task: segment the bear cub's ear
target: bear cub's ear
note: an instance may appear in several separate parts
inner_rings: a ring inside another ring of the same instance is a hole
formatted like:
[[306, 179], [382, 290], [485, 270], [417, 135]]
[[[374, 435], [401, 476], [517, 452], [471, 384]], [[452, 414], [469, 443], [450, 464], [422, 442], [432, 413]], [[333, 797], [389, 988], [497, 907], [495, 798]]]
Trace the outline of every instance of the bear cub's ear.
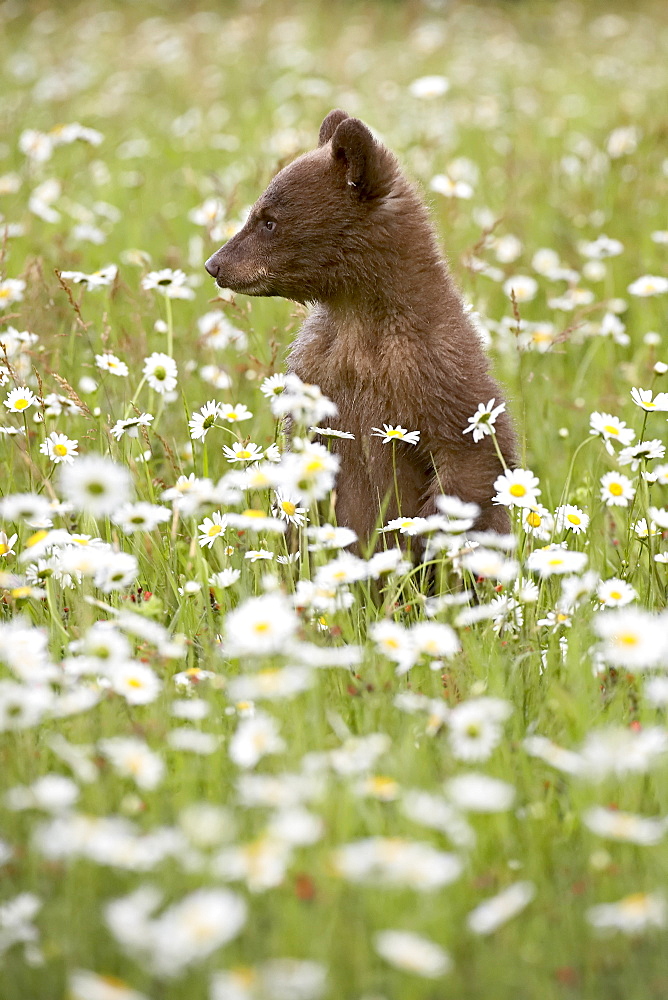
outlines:
[[[387, 156], [382, 146], [377, 143], [369, 129], [357, 118], [344, 117], [337, 126], [331, 138], [332, 156], [345, 172], [346, 182], [361, 199], [381, 198], [390, 192], [392, 180], [391, 171], [388, 171]], [[331, 112], [329, 117], [337, 112]]]
[[339, 109], [334, 109], [324, 119], [320, 128], [318, 146], [321, 147], [330, 141], [340, 123], [349, 117], [347, 113]]

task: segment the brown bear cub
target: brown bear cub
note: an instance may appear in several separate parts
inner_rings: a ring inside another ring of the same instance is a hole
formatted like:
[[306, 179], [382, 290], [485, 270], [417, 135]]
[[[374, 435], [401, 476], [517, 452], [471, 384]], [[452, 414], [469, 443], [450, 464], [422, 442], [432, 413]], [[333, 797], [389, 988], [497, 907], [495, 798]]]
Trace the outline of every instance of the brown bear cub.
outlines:
[[[334, 109], [321, 124], [318, 147], [281, 170], [253, 207], [244, 227], [206, 262], [206, 268], [220, 286], [251, 295], [279, 296], [314, 305], [289, 352], [289, 369], [306, 382], [315, 384], [339, 406], [336, 426], [355, 435], [355, 439], [330, 439], [340, 459], [336, 498], [337, 523], [353, 528], [364, 545], [380, 518], [435, 514], [435, 498], [443, 492], [477, 503], [482, 509], [475, 528], [505, 532], [510, 526], [505, 508], [492, 504], [495, 478], [504, 470], [489, 436], [476, 443], [462, 433], [481, 402], [504, 397], [489, 373], [487, 359], [437, 244], [427, 210], [418, 192], [402, 174], [394, 155], [374, 138], [363, 122]], [[420, 431], [419, 444], [385, 444], [370, 432], [386, 423]], [[508, 467], [515, 465], [515, 439], [510, 419], [504, 411], [495, 424], [498, 443]], [[394, 448], [399, 506], [395, 490]]]

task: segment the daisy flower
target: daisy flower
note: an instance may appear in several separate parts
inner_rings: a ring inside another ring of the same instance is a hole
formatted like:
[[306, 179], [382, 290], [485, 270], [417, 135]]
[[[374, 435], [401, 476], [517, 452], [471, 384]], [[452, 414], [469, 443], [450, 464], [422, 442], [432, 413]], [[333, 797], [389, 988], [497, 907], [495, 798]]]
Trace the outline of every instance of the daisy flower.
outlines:
[[653, 394], [651, 389], [645, 389], [633, 387], [630, 393], [633, 400], [636, 405], [649, 412], [655, 410], [664, 411], [668, 411], [668, 392], [658, 393], [653, 399]]
[[26, 285], [25, 281], [18, 279], [7, 279], [0, 282], [0, 309], [3, 309], [10, 305], [23, 299], [23, 295]]
[[203, 366], [200, 370], [200, 375], [203, 380], [214, 387], [223, 391], [229, 389], [232, 383], [230, 378], [223, 368], [212, 364]]
[[205, 346], [221, 350], [231, 344], [238, 351], [244, 350], [247, 345], [246, 335], [229, 321], [221, 310], [215, 310], [207, 313], [198, 320], [198, 327], [202, 341]]
[[119, 525], [126, 535], [132, 534], [137, 531], [152, 531], [159, 524], [168, 521], [171, 516], [170, 510], [163, 506], [141, 501], [133, 504], [126, 504], [120, 507], [112, 516], [113, 523]]
[[88, 274], [83, 272], [73, 271], [64, 271], [60, 272], [60, 277], [78, 284], [84, 285], [87, 290], [94, 290], [111, 285], [116, 278], [118, 271], [116, 264], [112, 264]]
[[581, 242], [578, 246], [579, 252], [584, 256], [590, 259], [599, 260], [620, 255], [624, 248], [622, 243], [618, 240], [611, 238], [602, 233], [595, 241], [589, 242]]
[[648, 512], [653, 522], [660, 528], [665, 531], [668, 530], [668, 510], [664, 508], [659, 508], [655, 506], [650, 506]]
[[152, 414], [145, 412], [137, 416], [131, 418], [118, 420], [115, 425], [111, 428], [111, 434], [116, 440], [120, 440], [125, 433], [130, 438], [138, 439], [140, 427], [149, 427], [154, 418]]
[[557, 507], [555, 514], [555, 522], [557, 530], [569, 530], [577, 534], [586, 531], [590, 520], [589, 515], [576, 506], [567, 504]]
[[535, 885], [529, 881], [521, 881], [513, 884], [477, 906], [467, 917], [467, 923], [470, 930], [477, 935], [487, 935], [492, 933], [523, 910], [533, 899], [536, 893]]
[[587, 562], [587, 554], [580, 552], [570, 551], [560, 545], [552, 545], [536, 550], [529, 555], [526, 565], [529, 570], [537, 573], [543, 578], [555, 575], [569, 573], [578, 573], [583, 570]]
[[128, 501], [131, 490], [131, 479], [129, 471], [124, 467], [101, 455], [91, 454], [80, 457], [73, 465], [61, 465], [60, 474], [60, 488], [66, 500], [78, 510], [83, 510], [95, 517], [103, 517], [112, 513], [124, 503]]
[[533, 277], [526, 275], [516, 275], [504, 281], [503, 290], [508, 298], [514, 297], [517, 303], [529, 302], [533, 300], [538, 290], [538, 283]]
[[502, 403], [495, 407], [495, 399], [493, 398], [486, 404], [480, 403], [476, 412], [473, 416], [467, 417], [469, 426], [462, 431], [463, 435], [472, 432], [473, 442], [479, 442], [484, 436], [493, 434], [493, 427], [499, 414], [505, 411], [505, 403]]
[[205, 517], [202, 523], [197, 526], [201, 534], [198, 540], [200, 547], [212, 547], [217, 538], [222, 537], [227, 527], [228, 521], [227, 517], [219, 511], [215, 511], [211, 517]]
[[386, 532], [396, 530], [403, 534], [411, 536], [422, 533], [428, 525], [427, 519], [422, 517], [399, 517], [393, 519], [384, 526], [381, 531]]
[[659, 616], [639, 609], [624, 608], [599, 612], [594, 619], [594, 630], [602, 641], [601, 654], [605, 662], [614, 666], [632, 669], [642, 669], [657, 666], [662, 662], [668, 650], [668, 639], [665, 624]]
[[111, 353], [105, 353], [100, 355], [95, 356], [96, 365], [99, 369], [121, 377], [126, 377], [130, 373], [127, 364]]
[[229, 525], [237, 530], [244, 531], [248, 530], [257, 532], [264, 531], [269, 531], [275, 533], [284, 533], [286, 529], [286, 523], [279, 519], [267, 515], [261, 510], [253, 508], [249, 508], [241, 513], [230, 512], [227, 517]]
[[655, 522], [650, 520], [649, 527], [646, 518], [642, 518], [632, 524], [632, 528], [638, 538], [643, 539], [660, 534], [662, 533]]
[[615, 454], [611, 442], [618, 442], [624, 446], [629, 446], [635, 437], [635, 431], [614, 415], [602, 412], [595, 411], [590, 414], [590, 434], [599, 436], [603, 439], [606, 449], [610, 455]]
[[78, 441], [69, 439], [66, 435], [53, 431], [40, 446], [40, 452], [57, 464], [63, 463], [72, 464], [78, 456]]
[[634, 588], [625, 581], [617, 578], [611, 578], [598, 584], [596, 592], [599, 601], [607, 607], [620, 607], [630, 603], [636, 599], [638, 595]]
[[14, 547], [18, 539], [18, 535], [16, 533], [9, 538], [4, 531], [0, 531], [0, 557], [4, 557], [15, 554]]
[[119, 665], [115, 665], [109, 672], [112, 690], [124, 697], [130, 705], [142, 705], [152, 703], [159, 694], [162, 686], [162, 682], [150, 667], [144, 664], [129, 660]]
[[234, 405], [224, 403], [220, 405], [220, 415], [223, 420], [232, 423], [244, 421], [252, 418], [253, 414], [245, 404], [238, 403]]
[[452, 965], [449, 955], [436, 943], [415, 933], [401, 930], [384, 930], [374, 934], [374, 947], [378, 954], [394, 967], [406, 972], [413, 973], [429, 979], [436, 979], [448, 972]]
[[204, 226], [210, 228], [224, 221], [225, 215], [225, 211], [223, 203], [218, 198], [207, 198], [201, 205], [191, 210], [188, 214], [188, 219], [197, 225]]
[[420, 430], [409, 431], [399, 425], [395, 426], [387, 424], [383, 424], [383, 430], [377, 427], [372, 428], [372, 436], [378, 436], [383, 438], [383, 443], [388, 443], [397, 440], [405, 442], [414, 445], [418, 443], [420, 438]]
[[630, 464], [633, 471], [636, 471], [641, 461], [649, 461], [657, 459], [661, 459], [665, 457], [665, 446], [660, 439], [651, 439], [622, 449], [619, 453], [618, 458], [619, 465], [626, 465]]
[[430, 100], [445, 95], [448, 91], [450, 87], [448, 79], [441, 75], [429, 75], [413, 80], [409, 87], [409, 93], [414, 97], [423, 100]]
[[601, 904], [591, 907], [586, 912], [586, 918], [592, 926], [605, 932], [618, 931], [630, 935], [641, 934], [651, 928], [664, 929], [668, 923], [668, 907], [665, 897], [660, 893], [649, 893], [639, 892], [627, 896], [616, 902]]
[[538, 485], [539, 481], [532, 471], [519, 468], [505, 471], [502, 475], [498, 477], [494, 484], [497, 493], [492, 502], [506, 506], [533, 507], [537, 506], [537, 498], [541, 491]]
[[209, 401], [201, 408], [198, 413], [194, 413], [189, 422], [190, 434], [194, 440], [204, 440], [209, 430], [214, 424], [221, 412], [221, 405], [215, 401]]
[[256, 444], [250, 441], [245, 445], [235, 441], [232, 446], [223, 446], [223, 452], [228, 461], [235, 462], [253, 462], [261, 460], [263, 456], [263, 450]]
[[283, 491], [277, 490], [275, 493], [275, 500], [273, 508], [280, 518], [298, 526], [303, 526], [307, 521], [307, 508], [299, 506], [299, 498], [291, 496]]
[[20, 413], [27, 409], [31, 406], [40, 403], [38, 398], [28, 387], [17, 387], [9, 392], [3, 404], [12, 412]]
[[355, 440], [355, 435], [349, 432], [343, 431], [335, 428], [327, 427], [312, 426], [308, 429], [312, 432], [324, 437], [330, 437], [340, 439]]
[[521, 509], [521, 521], [523, 529], [526, 533], [543, 540], [548, 540], [551, 536], [554, 526], [554, 518], [548, 509], [539, 503], [532, 507], [525, 507]]
[[161, 395], [171, 391], [176, 387], [178, 372], [177, 366], [173, 358], [166, 354], [154, 351], [145, 361], [143, 371], [149, 386]]
[[244, 558], [253, 563], [261, 561], [269, 561], [274, 559], [274, 553], [266, 549], [260, 549], [258, 550], [249, 550], [245, 553]]
[[286, 387], [286, 375], [281, 373], [277, 373], [265, 378], [260, 385], [260, 390], [265, 397], [270, 399], [275, 396], [282, 394]]
[[148, 290], [154, 289], [169, 298], [178, 299], [194, 299], [195, 293], [187, 284], [187, 275], [180, 269], [175, 270], [167, 268], [159, 271], [149, 272], [142, 280], [141, 285], [143, 289]]
[[225, 652], [231, 657], [258, 656], [265, 656], [281, 652], [292, 639], [300, 623], [297, 615], [288, 599], [280, 593], [272, 593], [261, 596], [249, 598], [228, 614], [225, 621]]
[[650, 297], [668, 292], [668, 278], [661, 276], [645, 275], [640, 277], [626, 288], [631, 295], [639, 297]]
[[474, 189], [468, 182], [451, 178], [448, 174], [441, 173], [432, 177], [429, 186], [430, 189], [448, 198], [452, 198], [469, 199], [473, 197]]
[[241, 575], [240, 570], [232, 568], [227, 568], [211, 575], [208, 580], [209, 585], [215, 588], [225, 589], [231, 586], [239, 580]]
[[623, 474], [612, 471], [603, 475], [600, 480], [600, 498], [608, 507], [615, 506], [627, 507], [635, 495], [636, 490], [629, 478]]

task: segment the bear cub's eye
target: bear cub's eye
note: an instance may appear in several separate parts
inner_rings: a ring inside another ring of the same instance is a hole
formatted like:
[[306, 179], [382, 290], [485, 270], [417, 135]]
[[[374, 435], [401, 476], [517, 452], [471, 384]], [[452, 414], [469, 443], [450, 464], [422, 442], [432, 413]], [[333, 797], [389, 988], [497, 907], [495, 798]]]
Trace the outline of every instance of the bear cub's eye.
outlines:
[[268, 219], [264, 221], [264, 227], [267, 231], [272, 232], [276, 227], [276, 221]]

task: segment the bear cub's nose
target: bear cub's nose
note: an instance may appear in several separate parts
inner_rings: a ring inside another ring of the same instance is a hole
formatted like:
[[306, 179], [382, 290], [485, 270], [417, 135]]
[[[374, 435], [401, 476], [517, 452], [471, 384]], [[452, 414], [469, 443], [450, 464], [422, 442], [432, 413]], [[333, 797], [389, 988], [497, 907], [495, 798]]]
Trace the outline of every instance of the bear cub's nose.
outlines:
[[215, 260], [215, 253], [205, 262], [205, 267], [207, 271], [213, 278], [217, 277], [219, 269], [217, 262]]

